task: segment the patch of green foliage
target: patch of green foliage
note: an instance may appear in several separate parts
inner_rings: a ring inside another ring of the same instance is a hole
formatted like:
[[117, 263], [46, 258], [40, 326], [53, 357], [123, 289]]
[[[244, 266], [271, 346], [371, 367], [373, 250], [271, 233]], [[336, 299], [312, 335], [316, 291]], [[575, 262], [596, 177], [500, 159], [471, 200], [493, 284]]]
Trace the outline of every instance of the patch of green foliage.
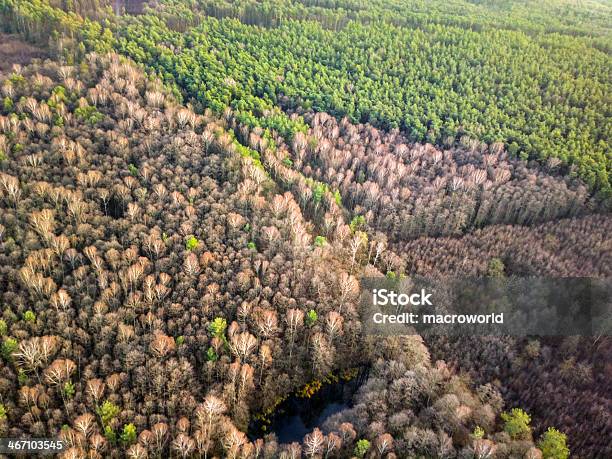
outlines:
[[370, 443], [371, 442], [366, 439], [362, 439], [358, 440], [354, 449], [354, 453], [356, 457], [360, 458], [364, 458], [366, 454], [370, 448]]
[[509, 434], [512, 439], [524, 439], [529, 437], [531, 433], [530, 423], [531, 419], [530, 415], [520, 408], [514, 408], [508, 413], [502, 413], [501, 417], [504, 422], [504, 431]]
[[305, 317], [306, 326], [311, 327], [315, 324], [318, 319], [318, 315], [316, 311], [312, 309], [307, 312], [307, 313]]
[[327, 188], [325, 184], [319, 182], [315, 184], [313, 188], [313, 192], [312, 196], [313, 202], [318, 203], [320, 203], [325, 192]]
[[571, 453], [567, 445], [567, 435], [550, 426], [542, 436], [537, 446], [542, 451], [543, 459], [567, 459]]
[[235, 139], [233, 144], [236, 150], [241, 156], [246, 158], [250, 158], [255, 166], [261, 169], [265, 169], [264, 168], [261, 162], [260, 154], [255, 150], [249, 147], [245, 146], [241, 144]]
[[206, 360], [211, 362], [215, 362], [217, 361], [219, 357], [218, 355], [212, 347], [210, 347], [207, 349], [206, 356]]
[[26, 81], [24, 76], [18, 73], [12, 73], [9, 78], [9, 80], [12, 84], [17, 85], [25, 83]]
[[12, 111], [14, 107], [14, 104], [11, 98], [7, 96], [3, 98], [3, 109], [5, 113], [8, 113]]
[[105, 400], [102, 405], [98, 407], [96, 411], [100, 418], [102, 423], [106, 428], [109, 424], [120, 412], [120, 407], [108, 400]]
[[68, 381], [64, 383], [63, 387], [63, 391], [64, 395], [66, 398], [71, 399], [75, 394], [75, 388], [74, 384], [70, 381]]
[[218, 338], [225, 339], [225, 331], [227, 327], [227, 320], [221, 317], [216, 317], [209, 325], [209, 330], [213, 336]]
[[18, 372], [18, 382], [20, 386], [24, 386], [28, 385], [29, 379], [28, 375], [27, 374], [24, 369], [20, 368]]
[[134, 177], [137, 177], [138, 175], [138, 169], [134, 164], [130, 163], [129, 165], [128, 163], [128, 170], [130, 174]]
[[129, 423], [124, 425], [122, 432], [120, 436], [120, 442], [125, 446], [131, 445], [136, 441], [137, 435], [136, 427], [133, 423]]
[[317, 247], [324, 247], [327, 243], [327, 239], [323, 236], [319, 235], [315, 237], [314, 244]]
[[476, 439], [481, 439], [484, 437], [485, 433], [485, 432], [483, 428], [479, 426], [476, 426], [472, 434], [472, 437]]
[[356, 215], [351, 221], [349, 226], [352, 232], [355, 233], [358, 231], [362, 231], [365, 229], [366, 225], [366, 221], [364, 216], [360, 215]]
[[18, 347], [18, 343], [16, 339], [12, 337], [6, 337], [3, 342], [1, 347], [0, 352], [5, 361], [12, 361], [12, 354], [16, 351]]
[[104, 425], [104, 436], [108, 441], [112, 445], [116, 444], [117, 438], [116, 439], [116, 434], [110, 425], [106, 425], [105, 427]]
[[199, 245], [199, 241], [198, 240], [195, 236], [192, 235], [187, 238], [186, 244], [185, 246], [187, 250], [192, 251], [196, 249]]
[[28, 310], [24, 312], [23, 316], [23, 320], [29, 323], [34, 323], [36, 320], [36, 316], [34, 312], [30, 310]]
[[338, 206], [342, 206], [342, 198], [340, 193], [339, 190], [335, 190], [333, 194], [334, 196], [334, 200]]
[[79, 107], [74, 111], [75, 116], [79, 119], [88, 123], [92, 126], [98, 123], [104, 119], [104, 115], [97, 110], [96, 107], [87, 105], [89, 106]]
[[505, 277], [505, 266], [502, 260], [498, 258], [493, 258], [488, 262], [487, 275], [490, 277]]

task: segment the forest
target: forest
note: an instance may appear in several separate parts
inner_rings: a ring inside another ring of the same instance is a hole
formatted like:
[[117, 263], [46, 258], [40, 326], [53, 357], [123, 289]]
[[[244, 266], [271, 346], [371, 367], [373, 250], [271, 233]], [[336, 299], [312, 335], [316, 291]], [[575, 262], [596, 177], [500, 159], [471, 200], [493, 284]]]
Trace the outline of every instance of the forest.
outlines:
[[[110, 46], [155, 70], [168, 84], [175, 84], [189, 97], [220, 114], [228, 106], [238, 111], [246, 123], [274, 129], [289, 137], [302, 128], [278, 113], [269, 113], [275, 106], [310, 108], [387, 129], [399, 128], [413, 141], [452, 145], [464, 135], [490, 144], [502, 142], [512, 155], [527, 159], [560, 160], [565, 173], [578, 177], [606, 197], [610, 194], [610, 85], [609, 28], [604, 27], [611, 12], [608, 4], [598, 4], [592, 11], [593, 21], [601, 27], [590, 37], [574, 26], [539, 21], [537, 15], [517, 30], [504, 28], [504, 19], [488, 26], [492, 12], [486, 9], [473, 13], [483, 26], [475, 30], [443, 20], [454, 11], [448, 4], [423, 19], [417, 13], [407, 25], [391, 19], [401, 15], [401, 8], [369, 6], [365, 11], [378, 21], [362, 19], [364, 12], [351, 2], [339, 11], [354, 11], [357, 18], [333, 29], [326, 28], [319, 15], [320, 6], [303, 5], [299, 2], [264, 3], [236, 2], [228, 9], [218, 2], [188, 3], [163, 1], [144, 8], [147, 14], [112, 16], [101, 23], [110, 26], [102, 33], [86, 18], [90, 31], [83, 46], [99, 51], [101, 46], [91, 35], [97, 34], [105, 47]], [[10, 12], [36, 8], [40, 0], [2, 0]], [[275, 18], [275, 26], [268, 25], [270, 18]], [[34, 28], [47, 29], [42, 23]]]
[[[239, 0], [74, 1], [0, 0], [0, 361], [0, 438], [60, 438], [66, 447], [59, 457], [302, 458], [603, 458], [612, 456], [612, 342], [609, 336], [526, 337], [502, 336], [373, 336], [364, 334], [358, 308], [361, 277], [474, 276], [612, 277], [612, 224], [609, 177], [612, 155], [610, 4], [604, 1], [469, 1]], [[283, 442], [276, 429], [289, 404], [318, 400], [339, 387], [345, 395], [341, 406], [299, 437]]]
[[[338, 32], [326, 30], [316, 22], [289, 20], [272, 29], [244, 24], [232, 19], [203, 18], [199, 25], [180, 34], [172, 28], [172, 19], [156, 15], [147, 15], [129, 19], [118, 31], [118, 49], [138, 62], [146, 63], [170, 81], [175, 82], [205, 106], [217, 111], [229, 106], [249, 117], [259, 117], [261, 126], [284, 129], [263, 114], [274, 105], [298, 106], [349, 118], [352, 123], [367, 122], [384, 129], [400, 128], [413, 141], [451, 145], [463, 135], [489, 143], [503, 142], [511, 154], [527, 158], [560, 159], [570, 174], [579, 175], [586, 183], [607, 193], [609, 189], [610, 147], [607, 142], [611, 136], [610, 113], [609, 55], [574, 37], [544, 35], [534, 39], [521, 32], [490, 30], [478, 32], [435, 24], [413, 29], [382, 23], [375, 26], [352, 22]], [[290, 126], [285, 135], [292, 135], [297, 128]]]

